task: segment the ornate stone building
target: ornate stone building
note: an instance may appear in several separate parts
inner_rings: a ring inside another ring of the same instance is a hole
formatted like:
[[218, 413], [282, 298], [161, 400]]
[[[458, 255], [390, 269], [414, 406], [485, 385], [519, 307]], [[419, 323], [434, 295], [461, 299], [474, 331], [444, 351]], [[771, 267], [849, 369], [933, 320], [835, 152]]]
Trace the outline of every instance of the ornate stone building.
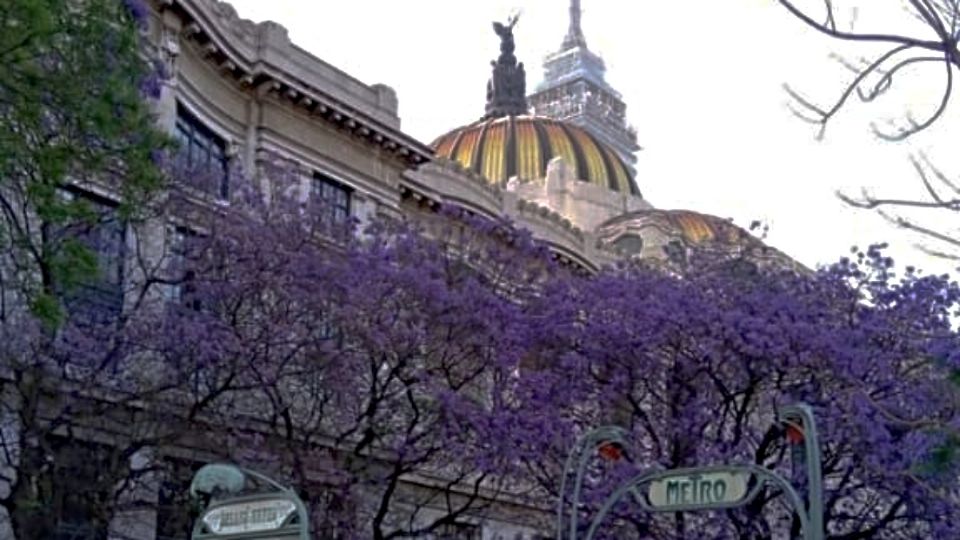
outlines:
[[[635, 171], [636, 133], [626, 123], [624, 101], [604, 79], [605, 66], [601, 58], [588, 49], [580, 24], [580, 0], [570, 0], [570, 25], [559, 51], [546, 57], [544, 82], [522, 102], [516, 91], [525, 87], [523, 64], [514, 55], [513, 24], [494, 24], [501, 41], [501, 57], [492, 63], [494, 69], [488, 87], [486, 113], [478, 121], [452, 130], [433, 141], [434, 159], [405, 174], [412, 190], [432, 194], [442, 202], [458, 203], [490, 216], [509, 218], [549, 244], [557, 255], [592, 271], [626, 257], [675, 262], [692, 249], [719, 251], [733, 255], [745, 253], [753, 260], [787, 262], [787, 258], [727, 220], [688, 210], [659, 210], [643, 198]], [[490, 196], [464, 190], [464, 180], [485, 184]]]
[[[159, 0], [148, 37], [155, 54], [164, 59], [170, 74], [158, 105], [159, 121], [184, 142], [199, 141], [228, 165], [258, 172], [266, 155], [277, 156], [301, 171], [304, 191], [320, 180], [341, 196], [344, 211], [362, 221], [375, 214], [413, 215], [452, 203], [491, 218], [509, 219], [549, 244], [559, 258], [593, 271], [626, 255], [664, 258], [663, 252], [636, 247], [666, 244], [665, 237], [690, 245], [719, 240], [735, 249], [736, 243], [726, 242], [735, 226], [723, 220], [687, 210], [671, 218], [671, 210], [656, 210], [643, 198], [634, 170], [635, 135], [626, 126], [623, 101], [603, 80], [603, 62], [587, 48], [580, 26], [579, 0], [570, 1], [570, 27], [561, 51], [548, 57], [545, 85], [525, 98], [525, 68], [516, 55], [512, 21], [493, 24], [501, 43], [501, 54], [492, 64], [485, 111], [478, 122], [453, 129], [427, 146], [400, 130], [397, 94], [386, 84], [364, 84], [290, 42], [286, 29], [273, 22], [254, 23], [239, 16], [229, 4], [215, 0]], [[549, 105], [548, 94], [562, 91], [567, 98], [579, 100], [581, 113], [569, 115]], [[628, 217], [632, 226], [612, 229], [604, 225], [612, 220], [622, 224]], [[229, 198], [229, 182], [211, 189]], [[621, 240], [622, 235], [638, 236], [635, 240]]]
[[[241, 17], [230, 4], [216, 0], [151, 0], [152, 13], [146, 33], [148, 54], [163, 61], [168, 75], [156, 105], [157, 121], [180, 141], [186, 157], [218, 172], [208, 184], [196, 188], [217, 204], [229, 204], [236, 188], [230, 171], [241, 170], [256, 179], [267, 194], [276, 187], [265, 171], [268, 159], [298, 173], [291, 188], [322, 195], [338, 219], [350, 216], [363, 222], [376, 215], [412, 219], [436, 218], [439, 206], [454, 205], [491, 219], [509, 220], [546, 244], [559, 260], [590, 273], [628, 257], [667, 261], [686, 250], [706, 246], [735, 254], [748, 250], [761, 258], [782, 256], [763, 247], [758, 240], [725, 220], [689, 211], [656, 210], [642, 197], [635, 173], [636, 136], [625, 122], [625, 104], [604, 79], [604, 62], [587, 48], [580, 26], [579, 0], [570, 2], [570, 28], [560, 50], [546, 59], [546, 80], [531, 96], [526, 96], [525, 69], [517, 57], [513, 33], [514, 20], [493, 27], [501, 42], [500, 57], [493, 62], [484, 114], [477, 122], [450, 130], [428, 146], [402, 131], [396, 93], [386, 84], [365, 84], [292, 43], [284, 27], [272, 22], [255, 23]], [[504, 504], [498, 518], [476, 518], [461, 539], [534, 539], [540, 531], [528, 514], [542, 512], [519, 503]], [[145, 540], [165, 538], [157, 512], [149, 509], [116, 518], [129, 537]], [[143, 497], [156, 502], [158, 492]]]

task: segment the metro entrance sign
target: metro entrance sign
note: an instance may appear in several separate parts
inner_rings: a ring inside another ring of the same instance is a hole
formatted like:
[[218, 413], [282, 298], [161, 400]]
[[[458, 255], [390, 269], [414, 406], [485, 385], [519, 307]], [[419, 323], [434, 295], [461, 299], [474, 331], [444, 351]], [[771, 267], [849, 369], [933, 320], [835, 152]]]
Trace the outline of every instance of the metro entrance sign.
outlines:
[[649, 502], [655, 509], [665, 511], [691, 507], [705, 509], [723, 507], [740, 503], [747, 494], [748, 474], [726, 471], [706, 472], [701, 469], [671, 470], [669, 475], [651, 481], [648, 493]]
[[[592, 540], [606, 517], [618, 503], [628, 498], [645, 511], [656, 513], [727, 509], [743, 506], [753, 501], [766, 486], [782, 494], [797, 517], [805, 540], [824, 540], [821, 457], [815, 419], [809, 406], [801, 403], [781, 409], [776, 416], [776, 422], [789, 434], [788, 443], [794, 446], [794, 467], [806, 470], [805, 497], [785, 478], [773, 470], [754, 464], [735, 464], [644, 472], [618, 486], [606, 499], [588, 529], [585, 540]], [[578, 504], [582, 477], [587, 461], [584, 449], [596, 445], [601, 447], [612, 442], [622, 446], [627, 431], [613, 426], [606, 426], [592, 431], [583, 437], [570, 454], [561, 481], [557, 518], [557, 540], [578, 540], [577, 518], [580, 512]], [[574, 454], [581, 455], [570, 506], [569, 533], [564, 537], [564, 486]], [[646, 494], [641, 490], [647, 485]]]
[[[190, 488], [191, 496], [208, 500], [207, 506], [195, 524], [191, 536], [191, 540], [309, 540], [309, 519], [307, 509], [295, 491], [260, 473], [230, 464], [210, 464], [201, 468], [195, 475]], [[271, 489], [267, 491], [246, 489], [250, 478]]]

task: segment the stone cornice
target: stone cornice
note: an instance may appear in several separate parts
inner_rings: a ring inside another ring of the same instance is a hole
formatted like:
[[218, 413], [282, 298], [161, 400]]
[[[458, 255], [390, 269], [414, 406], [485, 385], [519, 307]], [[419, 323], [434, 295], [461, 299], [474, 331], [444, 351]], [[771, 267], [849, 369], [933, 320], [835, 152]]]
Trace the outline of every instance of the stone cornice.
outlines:
[[317, 58], [290, 42], [286, 29], [277, 23], [268, 21], [257, 23], [240, 18], [233, 6], [218, 0], [153, 0], [160, 12], [173, 11], [182, 22], [181, 35], [183, 40], [195, 43], [207, 62], [212, 63], [225, 76], [263, 96], [269, 95], [288, 103], [305, 114], [332, 125], [388, 153], [411, 167], [433, 160], [433, 151], [426, 145], [400, 131], [395, 92], [385, 85], [367, 85]]
[[556, 258], [563, 263], [594, 272], [617, 256], [614, 252], [597, 242], [592, 234], [585, 232], [559, 213], [510, 191], [506, 191], [492, 184], [480, 175], [462, 167], [458, 162], [441, 157], [415, 171], [409, 171], [401, 177], [401, 197], [408, 197], [426, 208], [435, 209], [444, 204], [455, 204], [469, 211], [495, 219], [508, 218], [517, 227], [529, 230], [537, 240], [545, 243]]
[[415, 171], [409, 171], [400, 178], [403, 188], [422, 197], [441, 203], [452, 203], [492, 218], [501, 217], [503, 205], [503, 192], [480, 175], [462, 167], [458, 162], [442, 158], [435, 158], [432, 162], [421, 167]]
[[595, 248], [592, 235], [586, 233], [556, 211], [535, 202], [526, 200], [511, 193], [511, 201], [507, 201], [505, 211], [518, 227], [529, 229], [538, 240], [547, 243], [556, 258], [565, 264], [578, 266], [591, 272], [597, 271], [600, 265], [595, 254]]

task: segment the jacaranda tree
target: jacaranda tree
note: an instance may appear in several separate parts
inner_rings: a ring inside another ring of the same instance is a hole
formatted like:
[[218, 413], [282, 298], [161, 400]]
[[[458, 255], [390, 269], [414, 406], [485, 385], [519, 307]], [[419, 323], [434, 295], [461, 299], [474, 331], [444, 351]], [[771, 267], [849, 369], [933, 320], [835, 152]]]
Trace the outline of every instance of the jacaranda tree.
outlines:
[[[585, 493], [584, 524], [613, 485], [635, 471], [721, 463], [755, 463], [791, 476], [790, 452], [774, 414], [783, 405], [801, 400], [813, 404], [823, 432], [827, 527], [832, 538], [954, 536], [955, 472], [943, 454], [958, 425], [954, 385], [959, 344], [949, 322], [960, 293], [947, 279], [910, 272], [899, 278], [876, 248], [815, 274], [755, 269], [751, 265], [695, 260], [681, 272], [625, 267], [586, 277], [550, 264], [526, 234], [452, 210], [415, 224], [384, 221], [357, 227], [333, 221], [280, 170], [262, 171], [279, 187], [268, 199], [249, 182], [240, 183], [229, 208], [214, 207], [173, 191], [163, 211], [182, 225], [163, 242], [162, 255], [131, 255], [137, 277], [118, 316], [101, 319], [68, 316], [52, 342], [42, 322], [22, 318], [5, 322], [4, 361], [8, 367], [31, 365], [6, 391], [21, 431], [4, 431], [5, 447], [23, 450], [6, 470], [13, 489], [0, 501], [13, 518], [18, 539], [58, 530], [64, 509], [105, 526], [146, 503], [159, 474], [190, 447], [193, 460], [232, 459], [294, 485], [311, 506], [315, 529], [334, 538], [450, 535], [465, 518], [493, 510], [489, 503], [509, 493], [541, 503], [555, 493], [563, 459], [577, 434], [600, 424], [620, 423], [633, 433], [625, 463], [591, 472]], [[798, 529], [776, 492], [766, 491], [746, 508], [721, 514], [643, 515], [628, 504], [618, 508], [607, 534], [655, 538], [779, 536]], [[77, 486], [66, 499], [53, 481], [72, 469], [94, 468], [99, 482]], [[164, 526], [184, 517], [177, 535], [189, 528], [189, 505], [163, 509]], [[164, 488], [184, 502], [186, 484]]]
[[[564, 415], [547, 419], [553, 432], [581, 432], [585, 427], [616, 423], [630, 430], [632, 442], [626, 450], [631, 462], [593, 472], [582, 523], [588, 523], [599, 501], [619, 481], [636, 472], [718, 464], [758, 464], [794, 479], [788, 442], [775, 418], [779, 407], [801, 401], [812, 404], [822, 431], [826, 530], [830, 538], [944, 538], [958, 536], [956, 469], [943, 455], [959, 424], [957, 388], [952, 384], [960, 359], [960, 343], [951, 327], [960, 289], [944, 277], [924, 276], [911, 270], [898, 278], [878, 247], [816, 273], [742, 272], [742, 265], [704, 264], [688, 268], [682, 277], [624, 269], [562, 284], [543, 297], [544, 317], [554, 321], [542, 336], [538, 364], [542, 387], [530, 392], [532, 404], [563, 402]], [[772, 538], [799, 534], [799, 524], [787, 510], [781, 493], [766, 489], [749, 506], [726, 512], [649, 515], [626, 503], [616, 510], [621, 529], [605, 529], [620, 538], [627, 523], [640, 538]], [[572, 444], [572, 435], [543, 439], [542, 457], [532, 469], [555, 491], [560, 461]]]
[[[189, 334], [197, 340], [182, 340], [187, 330], [170, 333], [185, 352], [174, 355], [218, 367], [206, 384], [231, 388], [206, 408], [234, 428], [224, 435], [233, 451], [223, 456], [275, 475], [296, 486], [313, 511], [317, 535], [334, 538], [388, 538], [451, 534], [468, 516], [482, 514], [503, 491], [516, 461], [504, 438], [520, 423], [514, 420], [521, 411], [510, 398], [526, 340], [522, 306], [551, 266], [523, 233], [452, 210], [431, 225], [379, 222], [360, 230], [322, 218], [328, 214], [308, 200], [302, 202], [294, 196], [274, 194], [268, 206], [253, 197], [247, 211], [211, 220], [186, 255], [194, 273], [185, 302], [196, 310], [191, 318], [212, 330]], [[271, 170], [273, 179], [284, 185], [282, 170]]]

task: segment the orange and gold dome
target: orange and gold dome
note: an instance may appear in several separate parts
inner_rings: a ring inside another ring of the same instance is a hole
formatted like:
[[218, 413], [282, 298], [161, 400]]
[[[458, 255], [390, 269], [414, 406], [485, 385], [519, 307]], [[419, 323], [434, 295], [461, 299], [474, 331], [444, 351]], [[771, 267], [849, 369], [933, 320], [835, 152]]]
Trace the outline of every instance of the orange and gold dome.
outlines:
[[761, 243], [758, 239], [743, 229], [724, 219], [714, 216], [688, 210], [645, 209], [618, 215], [597, 227], [597, 235], [604, 241], [612, 241], [629, 232], [642, 232], [648, 229], [655, 229], [662, 235], [677, 237], [692, 246], [707, 244], [734, 245], [742, 246]]
[[616, 191], [639, 196], [639, 191], [628, 169], [615, 151], [579, 126], [543, 117], [523, 115], [510, 115], [485, 119], [453, 130], [435, 140], [431, 145], [438, 156], [458, 162], [462, 166], [479, 174], [494, 184], [502, 186], [513, 176], [525, 181], [542, 180], [546, 175], [547, 165], [552, 158], [559, 156], [573, 169], [576, 178]]

